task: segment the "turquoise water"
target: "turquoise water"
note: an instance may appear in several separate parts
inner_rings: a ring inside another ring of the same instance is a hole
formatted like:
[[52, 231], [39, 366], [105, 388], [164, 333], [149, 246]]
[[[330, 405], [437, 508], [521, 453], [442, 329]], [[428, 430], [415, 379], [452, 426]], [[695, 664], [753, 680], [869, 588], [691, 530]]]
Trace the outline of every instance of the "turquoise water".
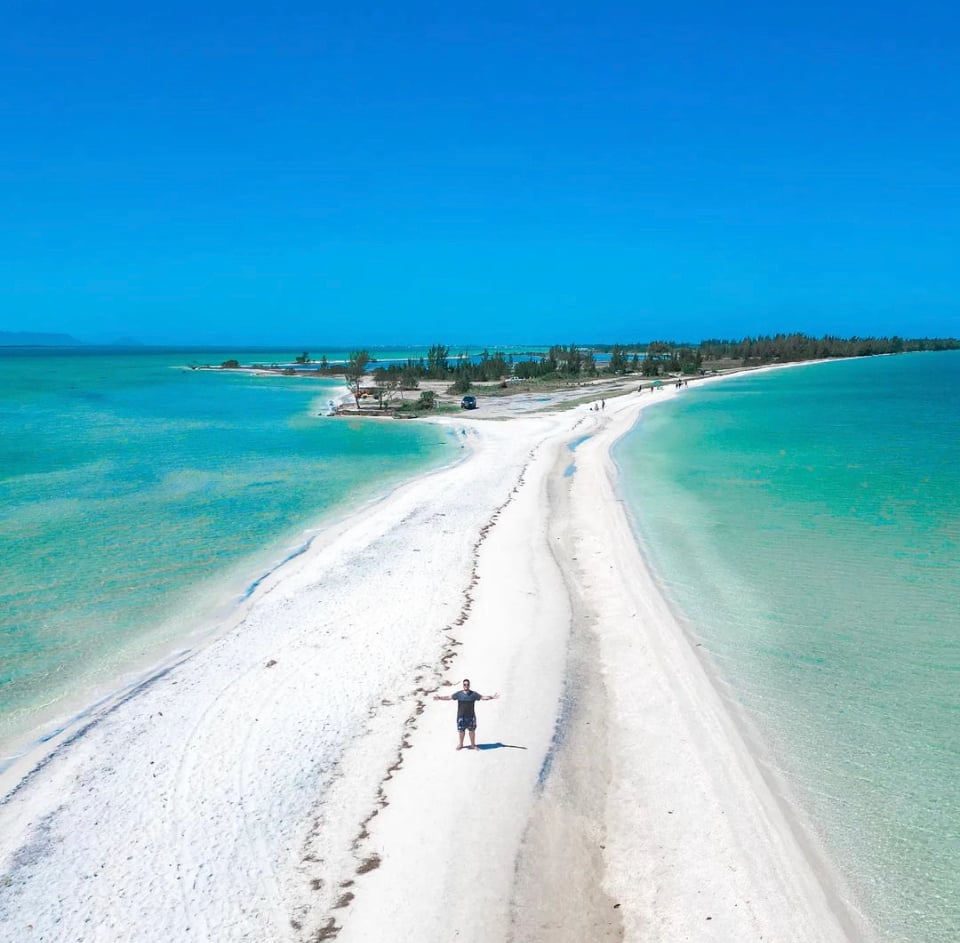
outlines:
[[800, 803], [884, 939], [917, 943], [953, 943], [960, 938], [960, 354], [949, 352], [838, 362], [741, 377], [696, 389], [647, 413], [617, 451], [624, 491], [646, 551], [668, 594], [765, 740], [775, 763], [795, 786]]
[[290, 353], [128, 353], [0, 351], [0, 653], [0, 744], [19, 736], [72, 697], [194, 631], [238, 599], [255, 579], [305, 543], [304, 530], [335, 510], [365, 500], [401, 480], [454, 457], [452, 437], [425, 423], [329, 420], [317, 416], [339, 389], [333, 381], [186, 370], [181, 366], [193, 360], [286, 360]]

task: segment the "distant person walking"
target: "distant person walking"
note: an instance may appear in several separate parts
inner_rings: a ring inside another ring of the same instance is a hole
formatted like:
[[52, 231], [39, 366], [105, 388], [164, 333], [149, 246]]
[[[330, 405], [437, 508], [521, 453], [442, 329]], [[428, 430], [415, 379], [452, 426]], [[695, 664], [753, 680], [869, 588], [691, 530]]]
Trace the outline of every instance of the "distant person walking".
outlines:
[[490, 700], [499, 698], [499, 692], [492, 695], [482, 695], [470, 689], [470, 679], [464, 679], [462, 683], [462, 690], [452, 695], [434, 695], [434, 700], [453, 701], [458, 701], [457, 727], [459, 734], [459, 742], [456, 750], [463, 750], [465, 733], [469, 733], [470, 744], [469, 749], [476, 749], [475, 735], [476, 727], [475, 702], [481, 700]]

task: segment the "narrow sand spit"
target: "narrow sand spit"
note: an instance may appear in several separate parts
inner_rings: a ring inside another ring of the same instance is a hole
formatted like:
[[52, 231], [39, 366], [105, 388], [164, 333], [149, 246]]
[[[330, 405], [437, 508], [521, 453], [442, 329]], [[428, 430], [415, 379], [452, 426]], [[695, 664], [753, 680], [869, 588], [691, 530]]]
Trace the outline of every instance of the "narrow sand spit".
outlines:
[[[610, 397], [601, 413], [585, 407], [494, 422], [475, 416], [447, 421], [467, 460], [413, 482], [324, 531], [306, 553], [270, 577], [218, 639], [99, 712], [0, 803], [0, 938], [15, 940], [387, 940], [413, 943], [612, 940], [837, 941], [863, 938], [839, 900], [834, 881], [805, 846], [648, 572], [617, 496], [609, 446], [632, 425], [641, 407], [677, 395], [669, 389], [656, 396]], [[502, 697], [479, 705], [478, 750], [457, 752], [453, 705], [431, 700], [466, 675], [480, 692]]]

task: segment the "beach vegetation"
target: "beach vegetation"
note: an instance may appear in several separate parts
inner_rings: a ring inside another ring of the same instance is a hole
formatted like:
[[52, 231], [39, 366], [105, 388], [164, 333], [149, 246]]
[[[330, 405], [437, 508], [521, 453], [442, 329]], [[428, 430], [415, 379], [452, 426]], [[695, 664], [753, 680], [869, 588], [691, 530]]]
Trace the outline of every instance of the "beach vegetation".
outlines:
[[441, 344], [434, 344], [429, 348], [427, 356], [427, 372], [430, 377], [438, 378], [442, 378], [448, 369], [449, 348]]
[[617, 373], [622, 367], [621, 351], [625, 356], [631, 351], [630, 363], [632, 370], [653, 377], [674, 374], [697, 374], [706, 369], [761, 365], [846, 357], [857, 357], [909, 352], [949, 350], [960, 349], [960, 341], [954, 338], [852, 337], [846, 338], [830, 335], [818, 337], [797, 332], [743, 337], [735, 340], [710, 338], [696, 342], [661, 339], [623, 344], [592, 344], [592, 351], [610, 354], [609, 372]]
[[367, 367], [370, 361], [369, 353], [365, 350], [361, 350], [350, 353], [345, 368], [345, 377], [358, 409], [360, 408], [360, 400], [363, 382], [366, 377]]
[[310, 357], [308, 352], [304, 351], [299, 355], [295, 358], [295, 363], [299, 364], [304, 365], [310, 362]]
[[225, 369], [236, 369], [240, 367], [239, 361], [235, 359], [230, 359], [222, 362], [221, 367]]
[[373, 373], [377, 396], [380, 409], [384, 409], [390, 401], [398, 392], [400, 388], [400, 376], [396, 372], [392, 372], [384, 368], [376, 368]]
[[815, 337], [799, 333], [746, 337], [736, 341], [712, 339], [702, 341], [698, 348], [704, 361], [734, 361], [747, 366], [847, 357], [858, 357], [897, 353], [956, 349], [960, 348], [960, 340], [944, 338], [905, 339], [901, 337], [857, 337], [843, 338], [830, 335]]
[[599, 373], [592, 349], [580, 347], [572, 342], [569, 346], [555, 345], [550, 347], [545, 355], [518, 361], [513, 364], [513, 375], [522, 380], [544, 380], [553, 379], [569, 381], [576, 381], [583, 377], [596, 377]]
[[[403, 391], [416, 390], [423, 381], [441, 381], [449, 385], [449, 392], [461, 397], [478, 384], [508, 394], [517, 388], [514, 384], [561, 385], [578, 384], [595, 378], [624, 376], [634, 373], [653, 380], [666, 377], [696, 376], [711, 372], [770, 364], [842, 357], [853, 357], [913, 351], [959, 349], [960, 341], [953, 339], [860, 338], [816, 337], [795, 333], [747, 337], [737, 340], [712, 339], [696, 342], [657, 339], [644, 342], [585, 345], [573, 343], [518, 354], [486, 349], [476, 356], [463, 352], [453, 355], [449, 346], [439, 343], [432, 344], [425, 355], [372, 368], [375, 362], [365, 350], [351, 353], [345, 365], [329, 365], [324, 356], [317, 372], [344, 375], [359, 408], [363, 396], [378, 398], [381, 410], [397, 395], [403, 400]], [[607, 363], [597, 361], [595, 354], [610, 354]]]
[[617, 344], [612, 347], [608, 369], [612, 374], [623, 374], [629, 371], [629, 362], [626, 348], [621, 345]]
[[408, 366], [401, 369], [400, 374], [400, 384], [399, 388], [401, 392], [401, 399], [403, 390], [413, 391], [418, 389], [420, 382], [419, 376], [415, 368]]
[[442, 401], [435, 390], [423, 390], [416, 400], [408, 401], [397, 405], [392, 408], [392, 414], [398, 418], [410, 418], [423, 415], [428, 412], [435, 413], [452, 413], [460, 411], [459, 404], [455, 405], [451, 403]]
[[392, 376], [397, 377], [401, 390], [416, 390], [422, 380], [439, 380], [451, 383], [498, 382], [513, 375], [512, 367], [501, 352], [485, 351], [475, 360], [466, 352], [450, 357], [449, 348], [442, 345], [433, 345], [426, 357], [408, 359], [403, 363], [393, 363], [381, 368]]

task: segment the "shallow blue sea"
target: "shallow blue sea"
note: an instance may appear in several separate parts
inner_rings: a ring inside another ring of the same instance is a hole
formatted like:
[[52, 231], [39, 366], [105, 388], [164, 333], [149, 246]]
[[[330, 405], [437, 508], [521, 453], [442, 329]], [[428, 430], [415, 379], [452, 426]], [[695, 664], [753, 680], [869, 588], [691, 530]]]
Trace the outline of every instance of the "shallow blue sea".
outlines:
[[357, 504], [430, 467], [454, 458], [455, 443], [438, 428], [415, 422], [332, 421], [319, 416], [338, 389], [333, 381], [188, 370], [191, 361], [218, 363], [235, 355], [244, 362], [288, 360], [291, 352], [105, 352], [80, 349], [66, 351], [0, 350], [0, 743], [12, 741], [73, 698], [182, 639], [224, 613], [262, 575], [309, 540], [308, 529], [339, 508]]
[[807, 819], [849, 879], [856, 898], [886, 939], [914, 943], [955, 943], [960, 937], [960, 353], [946, 352], [838, 362], [737, 377], [715, 385], [692, 386], [673, 401], [648, 412], [616, 452], [622, 485], [646, 554], [690, 631], [715, 665], [725, 688], [757, 729], [773, 762], [789, 779]]

